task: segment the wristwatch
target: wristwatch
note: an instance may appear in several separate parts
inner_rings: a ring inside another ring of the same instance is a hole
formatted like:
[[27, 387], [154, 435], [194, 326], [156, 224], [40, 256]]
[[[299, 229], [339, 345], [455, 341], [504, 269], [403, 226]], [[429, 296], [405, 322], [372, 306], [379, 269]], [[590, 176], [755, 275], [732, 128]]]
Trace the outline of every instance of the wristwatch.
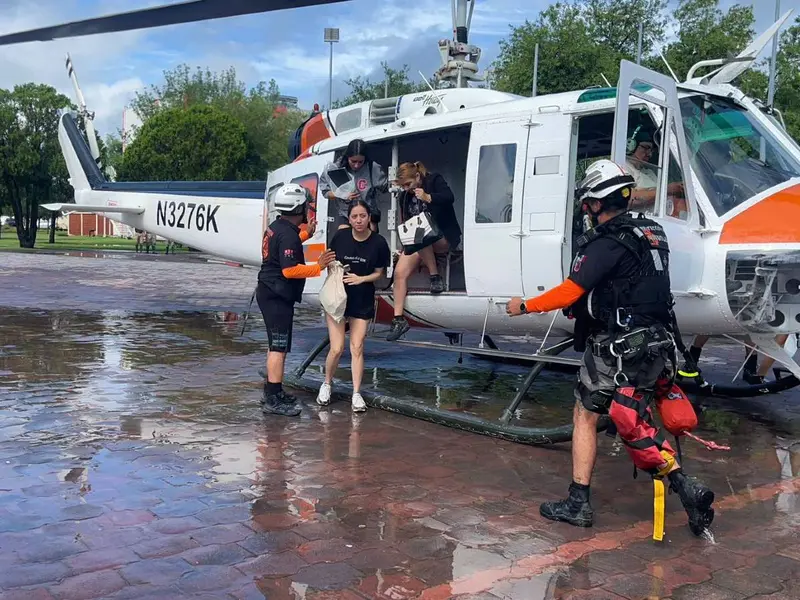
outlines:
[[520, 312], [521, 314], [525, 314], [527, 313], [526, 302], [523, 298], [521, 301], [520, 308]]

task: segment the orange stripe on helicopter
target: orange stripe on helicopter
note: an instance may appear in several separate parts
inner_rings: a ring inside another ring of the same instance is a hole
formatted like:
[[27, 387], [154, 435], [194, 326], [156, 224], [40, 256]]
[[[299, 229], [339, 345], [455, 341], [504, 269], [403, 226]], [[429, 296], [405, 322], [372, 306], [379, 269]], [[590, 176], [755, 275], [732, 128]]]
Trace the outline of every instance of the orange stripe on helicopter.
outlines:
[[800, 184], [785, 189], [765, 198], [724, 224], [720, 238], [720, 244], [784, 243], [800, 243]]
[[311, 146], [318, 142], [331, 137], [331, 133], [325, 124], [323, 112], [310, 118], [303, 126], [303, 130], [301, 134], [300, 145], [301, 154], [296, 158], [294, 162], [301, 160], [309, 156]]

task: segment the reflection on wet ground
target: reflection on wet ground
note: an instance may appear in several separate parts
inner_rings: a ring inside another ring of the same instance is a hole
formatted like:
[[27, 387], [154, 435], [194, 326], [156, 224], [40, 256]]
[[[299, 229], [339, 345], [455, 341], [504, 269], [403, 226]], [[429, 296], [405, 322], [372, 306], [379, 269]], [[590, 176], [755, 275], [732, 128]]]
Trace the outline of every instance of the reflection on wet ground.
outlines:
[[[630, 463], [620, 445], [602, 434], [593, 495], [597, 526], [584, 531], [541, 519], [538, 503], [563, 495], [569, 482], [569, 445], [525, 447], [374, 410], [354, 417], [344, 402], [323, 411], [306, 395], [300, 419], [264, 418], [257, 408], [265, 338], [259, 314], [252, 314], [243, 336], [238, 315], [248, 307], [255, 272], [210, 264], [0, 254], [0, 598], [105, 598], [478, 599], [611, 598], [800, 598], [800, 445], [799, 391], [745, 403], [706, 401], [700, 434], [733, 447], [730, 453], [711, 452], [684, 442], [687, 466], [713, 486], [719, 496], [713, 543], [690, 536], [677, 497], [668, 496], [667, 537], [662, 545], [651, 541], [652, 488], [644, 477], [632, 480]], [[376, 342], [369, 345], [367, 383], [385, 391], [487, 416], [496, 416], [524, 377], [524, 369], [417, 351]], [[571, 377], [551, 372], [539, 381], [520, 413], [526, 422], [560, 424], [570, 412]], [[315, 343], [321, 330], [317, 314], [302, 314], [293, 362]], [[732, 376], [739, 351], [721, 347], [708, 354]]]

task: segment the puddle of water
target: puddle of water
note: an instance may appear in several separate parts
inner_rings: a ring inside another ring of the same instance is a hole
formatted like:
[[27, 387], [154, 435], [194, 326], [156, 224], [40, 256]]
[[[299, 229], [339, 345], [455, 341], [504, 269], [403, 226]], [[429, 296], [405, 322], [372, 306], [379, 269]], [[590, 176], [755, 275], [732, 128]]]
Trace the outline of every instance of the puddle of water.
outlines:
[[[73, 521], [94, 518], [105, 509], [153, 512], [159, 519], [196, 514], [213, 506], [233, 505], [241, 522], [268, 532], [300, 524], [315, 551], [337, 553], [362, 551], [362, 543], [399, 544], [409, 539], [445, 581], [509, 568], [517, 557], [552, 551], [550, 542], [525, 531], [523, 546], [514, 551], [506, 531], [521, 525], [500, 520], [506, 509], [477, 496], [509, 495], [508, 508], [527, 520], [521, 505], [550, 484], [569, 453], [544, 451], [532, 449], [490, 442], [492, 457], [479, 455], [465, 435], [414, 437], [417, 422], [375, 411], [353, 417], [346, 403], [321, 412], [308, 397], [300, 420], [263, 419], [257, 405], [261, 382], [256, 371], [264, 362], [265, 336], [256, 305], [241, 336], [247, 293], [239, 312], [209, 300], [210, 309], [145, 311], [139, 293], [150, 296], [148, 307], [173, 306], [181, 290], [146, 285], [127, 293], [120, 284], [136, 278], [82, 274], [86, 285], [77, 293], [96, 303], [96, 294], [114, 291], [114, 309], [65, 310], [0, 308], [0, 372], [5, 374], [0, 390], [0, 527], [32, 529], [69, 517], [57, 527], [78, 527]], [[460, 364], [455, 354], [368, 342], [365, 385], [383, 393], [496, 419], [526, 377], [525, 367], [497, 365], [466, 356]], [[795, 434], [777, 439], [767, 416], [755, 423], [747, 414], [758, 407], [709, 402], [702, 420], [705, 437], [734, 446], [731, 453], [711, 453], [695, 446], [683, 447], [689, 461], [720, 463], [711, 469], [721, 496], [800, 473], [800, 445]], [[521, 423], [543, 426], [568, 423], [572, 409], [573, 375], [545, 371], [517, 412]], [[491, 593], [499, 597], [547, 598], [564, 581], [559, 573], [548, 573], [489, 584]], [[298, 313], [296, 345], [286, 368], [293, 368], [323, 332], [317, 313]], [[408, 597], [412, 590], [394, 572], [369, 570], [386, 597]], [[789, 527], [797, 524], [797, 498], [792, 493], [777, 496], [774, 512]], [[613, 469], [630, 473], [626, 455], [598, 466], [607, 482]], [[312, 596], [316, 586], [301, 580], [290, 582], [295, 597]], [[447, 512], [451, 497], [469, 508]], [[346, 354], [338, 378], [349, 380]], [[732, 472], [728, 491], [719, 480]], [[780, 401], [798, 402], [794, 391]], [[484, 467], [495, 459], [498, 472]], [[739, 479], [729, 465], [746, 473]], [[258, 554], [281, 552], [271, 547]], [[319, 378], [320, 366], [309, 370]]]

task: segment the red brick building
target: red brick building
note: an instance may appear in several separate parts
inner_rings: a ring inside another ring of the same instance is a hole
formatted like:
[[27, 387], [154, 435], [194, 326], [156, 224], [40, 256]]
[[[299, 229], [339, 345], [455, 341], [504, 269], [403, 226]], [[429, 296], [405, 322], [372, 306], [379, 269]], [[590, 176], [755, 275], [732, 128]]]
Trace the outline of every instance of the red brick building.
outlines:
[[90, 213], [83, 213], [71, 212], [67, 214], [68, 220], [68, 236], [87, 236], [110, 237], [115, 235], [115, 229], [113, 221], [102, 215]]

